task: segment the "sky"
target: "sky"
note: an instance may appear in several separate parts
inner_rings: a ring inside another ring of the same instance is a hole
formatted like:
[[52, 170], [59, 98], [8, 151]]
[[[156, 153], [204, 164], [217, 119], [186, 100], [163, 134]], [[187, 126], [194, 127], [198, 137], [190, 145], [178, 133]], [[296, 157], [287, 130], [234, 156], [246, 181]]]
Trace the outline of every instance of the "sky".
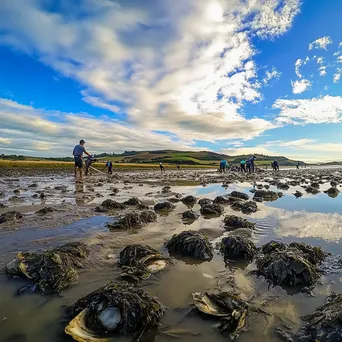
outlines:
[[86, 140], [87, 150], [92, 153], [118, 153], [128, 150], [145, 150], [168, 149], [193, 151], [210, 150], [233, 155], [244, 153], [261, 153], [269, 155], [281, 155], [308, 162], [342, 161], [342, 32], [340, 28], [342, 0], [75, 0], [1, 0], [0, 13], [0, 153], [39, 156], [70, 156], [74, 145], [81, 139]]

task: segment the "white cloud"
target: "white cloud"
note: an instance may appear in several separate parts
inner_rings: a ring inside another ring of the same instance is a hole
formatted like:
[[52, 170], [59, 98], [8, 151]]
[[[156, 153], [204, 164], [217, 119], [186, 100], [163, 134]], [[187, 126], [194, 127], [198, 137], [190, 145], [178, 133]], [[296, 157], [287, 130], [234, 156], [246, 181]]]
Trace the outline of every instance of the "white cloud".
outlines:
[[325, 66], [321, 66], [319, 69], [320, 76], [325, 76], [327, 73], [326, 69], [328, 68]]
[[317, 64], [323, 64], [324, 60], [324, 58], [322, 57], [318, 57], [316, 60]]
[[332, 123], [337, 123], [342, 122], [342, 97], [336, 96], [328, 96], [318, 98], [293, 100], [281, 99], [276, 100], [273, 106], [274, 109], [278, 109], [280, 111], [276, 121], [281, 124], [292, 124], [301, 125], [313, 123], [313, 124]]
[[302, 80], [297, 80], [294, 82], [291, 81], [293, 93], [295, 94], [299, 94], [307, 90], [311, 87], [311, 83], [309, 80], [305, 79], [300, 79]]
[[340, 81], [342, 74], [342, 69], [340, 68], [338, 68], [336, 73], [335, 73], [333, 77], [333, 81], [334, 83], [338, 83]]
[[309, 44], [309, 50], [316, 49], [322, 49], [327, 50], [327, 46], [333, 43], [333, 42], [329, 36], [325, 36], [325, 37], [320, 38]]
[[[275, 126], [263, 119], [246, 119], [243, 114], [243, 107], [246, 102], [254, 103], [262, 99], [261, 88], [264, 83], [257, 78], [258, 67], [253, 59], [256, 52], [251, 40], [254, 35], [264, 38], [273, 38], [286, 32], [291, 26], [294, 18], [299, 12], [300, 0], [247, 0], [243, 2], [236, 0], [225, 1], [187, 0], [179, 3], [169, 0], [124, 1], [92, 0], [79, 2], [63, 1], [50, 12], [39, 1], [15, 0], [2, 0], [0, 18], [0, 42], [27, 54], [37, 56], [42, 62], [56, 70], [59, 74], [76, 80], [83, 86], [83, 100], [92, 105], [117, 113], [119, 109], [123, 112], [130, 126], [148, 131], [153, 130], [167, 131], [183, 141], [197, 139], [211, 141], [241, 137], [248, 130], [248, 138], [252, 138]], [[47, 122], [53, 132], [56, 127], [55, 123]], [[273, 69], [267, 78], [277, 76]]]
[[[304, 77], [303, 76], [300, 71], [300, 67], [307, 64], [310, 60], [310, 58], [308, 56], [304, 59], [297, 59], [295, 63], [295, 71], [296, 75], [300, 78]], [[314, 59], [316, 57], [315, 55]]]
[[264, 76], [263, 82], [265, 85], [269, 83], [270, 81], [274, 79], [276, 80], [280, 78], [281, 76], [281, 72], [280, 72], [275, 68], [273, 67], [271, 71], [266, 71], [265, 78]]
[[278, 146], [285, 147], [297, 148], [300, 147], [305, 148], [305, 146], [314, 142], [315, 142], [315, 140], [309, 139], [297, 139], [299, 140], [288, 141], [280, 142], [279, 141]]
[[342, 56], [338, 56], [337, 61], [338, 63], [342, 63]]
[[4, 138], [0, 137], [0, 145], [7, 145], [11, 144], [12, 141], [10, 139], [6, 138]]

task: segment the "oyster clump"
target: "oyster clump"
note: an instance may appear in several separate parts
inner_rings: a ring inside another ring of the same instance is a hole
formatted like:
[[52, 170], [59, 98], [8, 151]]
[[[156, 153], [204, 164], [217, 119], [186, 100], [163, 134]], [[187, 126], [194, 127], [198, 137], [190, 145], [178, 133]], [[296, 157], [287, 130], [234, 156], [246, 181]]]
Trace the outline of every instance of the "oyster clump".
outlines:
[[239, 295], [232, 291], [230, 292], [208, 293], [197, 292], [192, 294], [194, 304], [198, 310], [207, 315], [216, 316], [221, 322], [219, 328], [221, 332], [228, 335], [231, 340], [235, 340], [243, 330], [245, 330], [247, 316], [249, 312], [249, 307], [248, 303], [240, 298]]
[[144, 335], [149, 333], [158, 327], [161, 319], [165, 312], [165, 309], [157, 299], [141, 289], [135, 287], [126, 282], [113, 282], [99, 289], [80, 299], [72, 306], [68, 308], [68, 312], [72, 319], [65, 329], [65, 333], [71, 336], [74, 340], [79, 341], [95, 342], [104, 341], [116, 334], [133, 336], [133, 341], [142, 341]]
[[335, 342], [342, 341], [342, 318], [341, 314], [342, 310], [342, 294], [333, 293], [327, 298], [326, 303], [319, 307], [312, 313], [303, 317], [303, 320], [306, 322], [298, 334], [298, 342], [309, 342], [313, 341], [328, 342]]
[[88, 250], [87, 246], [79, 242], [72, 242], [60, 247], [46, 251], [42, 253], [20, 252], [17, 254], [16, 258], [9, 262], [6, 267], [7, 273], [13, 276], [21, 276], [31, 280], [35, 283], [42, 293], [47, 294], [59, 293], [60, 292], [71, 285], [77, 278], [77, 269], [83, 266], [79, 263], [88, 256]]
[[168, 266], [171, 262], [170, 258], [165, 257], [160, 253], [158, 251], [147, 245], [136, 244], [127, 246], [120, 252], [119, 257], [118, 263], [119, 267], [123, 270], [121, 277], [130, 279], [137, 282], [143, 279], [147, 279], [153, 274], [161, 271]]
[[326, 258], [328, 254], [324, 252], [318, 247], [314, 247], [305, 243], [299, 243], [295, 242], [288, 244], [275, 241], [271, 241], [261, 248], [261, 253], [257, 256], [256, 261], [258, 271], [257, 273], [264, 276], [267, 280], [275, 286], [299, 286], [303, 288], [305, 287], [314, 285], [320, 275], [318, 266]]
[[210, 261], [213, 257], [213, 253], [211, 245], [206, 236], [202, 234], [195, 231], [184, 231], [179, 234], [174, 235], [166, 244], [166, 247], [171, 255], [186, 256], [192, 257], [199, 260]]

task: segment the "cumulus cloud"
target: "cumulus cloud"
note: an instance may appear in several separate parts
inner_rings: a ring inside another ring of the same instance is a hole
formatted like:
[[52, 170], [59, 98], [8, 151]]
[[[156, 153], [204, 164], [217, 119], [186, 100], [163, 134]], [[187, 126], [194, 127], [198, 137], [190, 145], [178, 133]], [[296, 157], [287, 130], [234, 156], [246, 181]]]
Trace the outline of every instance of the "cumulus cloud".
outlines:
[[299, 94], [302, 93], [307, 90], [311, 87], [311, 83], [309, 80], [305, 79], [300, 79], [302, 80], [297, 80], [294, 82], [291, 81], [293, 93], [295, 94]]
[[280, 78], [281, 76], [281, 72], [279, 72], [274, 66], [271, 71], [266, 71], [265, 78], [264, 76], [263, 82], [266, 86], [267, 83], [268, 85], [271, 80], [276, 80]]
[[337, 123], [342, 122], [342, 97], [336, 96], [326, 96], [318, 98], [293, 100], [283, 99], [277, 99], [273, 105], [273, 108], [280, 111], [276, 122], [283, 124], [292, 124], [301, 125], [313, 123], [313, 124], [332, 123]]
[[295, 63], [295, 71], [296, 75], [300, 78], [304, 77], [303, 76], [300, 71], [300, 67], [307, 64], [310, 60], [309, 56], [304, 59], [297, 59]]
[[[77, 80], [83, 86], [82, 99], [91, 105], [117, 113], [124, 113], [129, 125], [144, 130], [164, 131], [177, 135], [180, 140], [201, 139], [205, 140], [228, 139], [244, 136], [243, 132], [248, 131], [248, 137], [252, 138], [273, 127], [271, 123], [262, 119], [246, 119], [243, 114], [243, 107], [246, 102], [254, 103], [262, 99], [261, 88], [265, 83], [258, 81], [256, 64], [253, 59], [256, 52], [251, 40], [254, 34], [264, 39], [277, 37], [288, 30], [299, 11], [300, 0], [226, 1], [218, 0], [187, 0], [178, 4], [170, 0], [125, 1], [91, 0], [77, 2], [62, 0], [51, 10], [40, 1], [13, 0], [2, 0], [0, 19], [0, 44], [5, 44], [21, 52], [38, 57], [41, 62], [51, 67], [61, 75]], [[266, 77], [270, 79], [279, 76], [273, 69]], [[52, 123], [44, 123], [51, 126], [51, 130], [56, 129]]]
[[326, 69], [328, 68], [325, 66], [321, 66], [319, 69], [320, 76], [325, 76], [327, 73]]
[[333, 43], [333, 42], [329, 36], [325, 36], [325, 37], [320, 38], [316, 40], [309, 44], [309, 50], [316, 49], [322, 49], [327, 50], [327, 46]]
[[193, 150], [192, 141], [182, 141], [169, 136], [155, 133], [141, 128], [137, 129], [129, 125], [121, 123], [108, 117], [97, 118], [83, 113], [67, 113], [38, 109], [0, 98], [0, 119], [2, 123], [0, 129], [0, 148], [3, 153], [27, 153], [40, 156], [66, 156], [71, 154], [72, 148], [81, 138], [86, 140], [89, 151], [98, 153], [103, 152], [122, 152], [126, 150], [136, 150], [168, 149]]
[[333, 77], [333, 81], [334, 83], [338, 83], [340, 81], [342, 74], [342, 69], [340, 68], [339, 67]]

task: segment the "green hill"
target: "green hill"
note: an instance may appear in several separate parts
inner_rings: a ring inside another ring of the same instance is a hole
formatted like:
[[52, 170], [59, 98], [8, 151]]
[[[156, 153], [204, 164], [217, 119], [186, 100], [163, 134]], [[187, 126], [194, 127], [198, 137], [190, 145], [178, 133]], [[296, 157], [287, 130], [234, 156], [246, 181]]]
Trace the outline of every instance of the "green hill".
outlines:
[[[189, 151], [159, 150], [154, 151], [127, 151], [121, 154], [107, 154], [107, 153], [96, 155], [96, 157], [110, 160], [115, 163], [153, 163], [157, 164], [161, 162], [168, 164], [195, 165], [211, 165], [215, 166], [219, 164], [222, 159], [226, 159], [229, 164], [239, 164], [242, 159], [248, 159], [249, 155], [231, 156], [214, 152], [206, 151], [201, 151], [197, 152]], [[287, 166], [294, 166], [299, 162], [282, 156], [254, 155], [257, 157], [256, 161], [257, 165], [269, 165], [275, 159], [279, 160], [280, 165]], [[300, 162], [302, 164], [306, 163]]]

